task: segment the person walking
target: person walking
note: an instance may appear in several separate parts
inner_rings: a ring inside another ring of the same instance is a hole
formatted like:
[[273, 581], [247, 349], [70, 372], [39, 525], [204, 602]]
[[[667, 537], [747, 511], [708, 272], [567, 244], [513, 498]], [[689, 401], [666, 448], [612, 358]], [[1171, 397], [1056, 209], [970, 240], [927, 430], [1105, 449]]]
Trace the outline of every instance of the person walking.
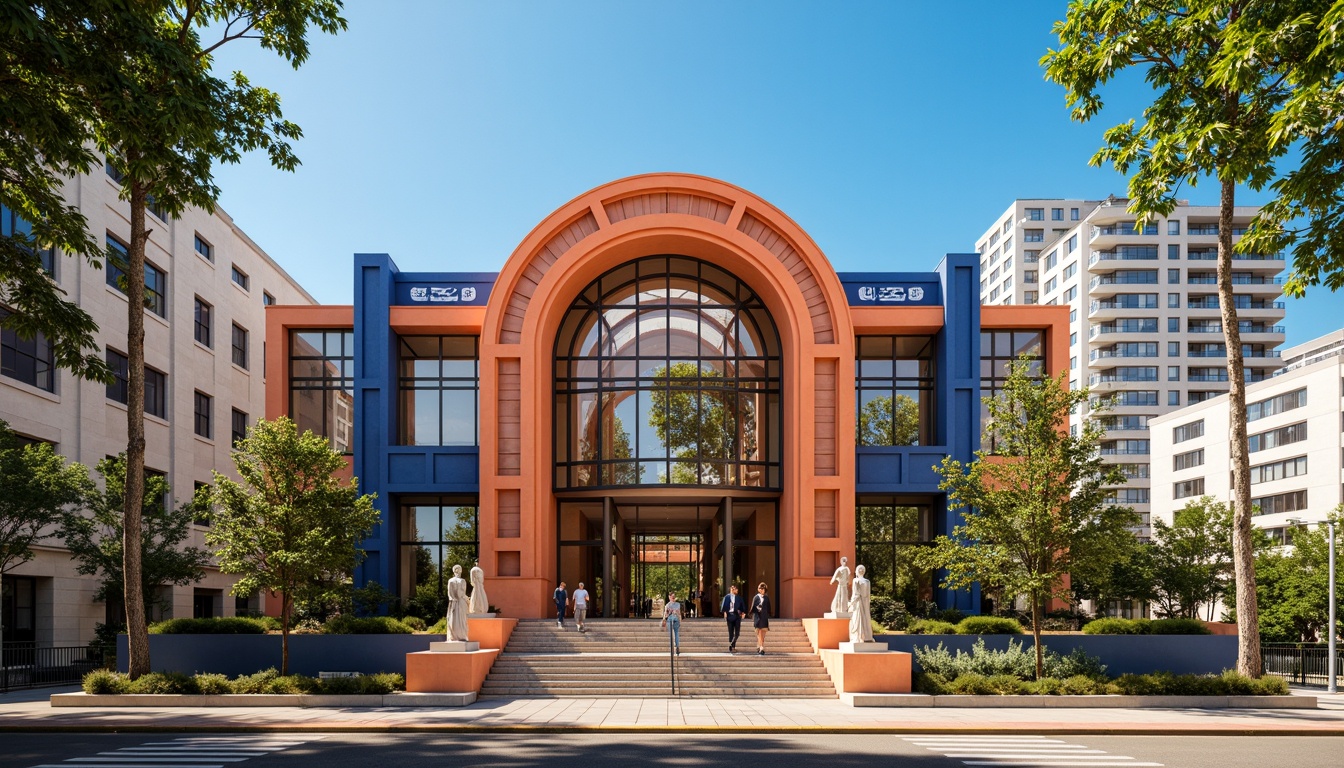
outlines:
[[557, 610], [557, 626], [564, 627], [563, 620], [568, 602], [568, 595], [565, 582], [561, 581], [555, 591], [553, 597]]
[[748, 613], [753, 619], [753, 626], [756, 632], [758, 646], [757, 655], [765, 655], [765, 637], [769, 627], [768, 621], [771, 610], [771, 605], [768, 597], [766, 584], [763, 582], [758, 585], [758, 593], [753, 599]]
[[573, 593], [572, 597], [573, 613], [575, 617], [579, 633], [586, 633], [586, 626], [585, 622], [588, 605], [589, 595], [583, 582], [579, 582], [578, 587]]
[[682, 605], [677, 601], [675, 593], [669, 593], [667, 602], [663, 609], [663, 618], [661, 624], [664, 628], [670, 628], [673, 646], [676, 654], [680, 655], [679, 644], [679, 632], [682, 615]]
[[721, 612], [725, 617], [727, 625], [729, 645], [729, 652], [734, 654], [736, 643], [740, 633], [742, 617], [746, 614], [745, 604], [738, 594], [738, 589], [737, 585], [731, 585], [730, 594], [724, 597], [721, 607]]

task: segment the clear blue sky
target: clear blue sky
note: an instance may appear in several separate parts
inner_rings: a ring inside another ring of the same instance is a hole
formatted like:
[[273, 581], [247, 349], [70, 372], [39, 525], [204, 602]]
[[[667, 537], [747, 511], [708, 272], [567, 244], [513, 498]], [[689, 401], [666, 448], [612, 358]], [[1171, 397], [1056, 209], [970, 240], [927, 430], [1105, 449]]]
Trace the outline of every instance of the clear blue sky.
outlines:
[[[246, 41], [231, 43], [216, 62], [282, 94], [285, 114], [307, 134], [296, 146], [304, 165], [293, 175], [272, 169], [261, 155], [218, 170], [223, 208], [322, 303], [351, 303], [352, 253], [387, 252], [407, 271], [496, 271], [533, 225], [571, 198], [604, 182], [639, 173], [674, 170], [714, 176], [753, 191], [781, 208], [813, 236], [838, 271], [930, 271], [946, 252], [965, 252], [1014, 197], [1102, 197], [1126, 192], [1124, 177], [1086, 165], [1105, 128], [1138, 113], [1148, 96], [1145, 84], [1131, 77], [1112, 86], [1104, 115], [1086, 125], [1071, 122], [1059, 87], [1044, 81], [1037, 61], [1055, 41], [1050, 31], [1065, 2], [977, 0], [965, 3], [617, 2], [391, 2], [350, 2], [346, 34], [315, 37], [311, 59], [299, 72]], [[1288, 345], [1339, 328], [1338, 297], [1319, 289], [1304, 300], [1288, 300]], [[1182, 194], [1196, 204], [1216, 204], [1216, 189], [1207, 185]], [[1255, 205], [1263, 199], [1244, 192], [1238, 202]]]

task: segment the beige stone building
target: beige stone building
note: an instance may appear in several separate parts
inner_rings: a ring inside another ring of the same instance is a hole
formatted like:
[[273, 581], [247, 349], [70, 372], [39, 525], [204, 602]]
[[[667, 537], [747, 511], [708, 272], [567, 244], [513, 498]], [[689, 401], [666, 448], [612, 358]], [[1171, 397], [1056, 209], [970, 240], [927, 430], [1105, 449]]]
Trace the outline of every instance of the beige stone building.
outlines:
[[[316, 301], [221, 210], [212, 215], [195, 208], [170, 221], [150, 212], [146, 275], [149, 307], [145, 310], [147, 468], [166, 475], [177, 501], [188, 498], [196, 484], [210, 481], [212, 469], [232, 473], [229, 452], [233, 437], [264, 414], [265, 307], [272, 304], [307, 305]], [[0, 416], [21, 436], [54, 444], [60, 454], [93, 468], [101, 458], [124, 451], [126, 438], [125, 381], [109, 386], [79, 380], [53, 367], [50, 350], [42, 339], [24, 340], [5, 330], [0, 348]], [[92, 602], [97, 580], [76, 574], [74, 564], [57, 539], [47, 539], [34, 559], [5, 575], [3, 608], [5, 640], [69, 646], [89, 642], [106, 606]], [[99, 324], [97, 339], [113, 368], [125, 371], [127, 299], [115, 286], [115, 276], [73, 257], [58, 255], [52, 261], [55, 281]], [[83, 212], [93, 233], [117, 249], [129, 241], [129, 203], [119, 199], [120, 186], [107, 172], [101, 170], [69, 180], [64, 195]], [[171, 589], [158, 615], [217, 616], [261, 608], [259, 598], [241, 601], [227, 594], [233, 579], [210, 570], [199, 584]], [[193, 526], [191, 543], [203, 547], [204, 527]]]

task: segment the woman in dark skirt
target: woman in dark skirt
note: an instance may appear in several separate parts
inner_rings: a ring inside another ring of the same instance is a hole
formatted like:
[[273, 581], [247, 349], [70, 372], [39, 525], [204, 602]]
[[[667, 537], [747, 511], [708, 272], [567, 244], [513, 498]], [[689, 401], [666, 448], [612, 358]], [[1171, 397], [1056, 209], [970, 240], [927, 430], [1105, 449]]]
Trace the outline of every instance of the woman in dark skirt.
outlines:
[[768, 597], [766, 584], [763, 582], [758, 585], [758, 592], [751, 604], [748, 615], [752, 617], [758, 644], [757, 655], [765, 655], [765, 638], [769, 625], [768, 621], [771, 610], [771, 605]]

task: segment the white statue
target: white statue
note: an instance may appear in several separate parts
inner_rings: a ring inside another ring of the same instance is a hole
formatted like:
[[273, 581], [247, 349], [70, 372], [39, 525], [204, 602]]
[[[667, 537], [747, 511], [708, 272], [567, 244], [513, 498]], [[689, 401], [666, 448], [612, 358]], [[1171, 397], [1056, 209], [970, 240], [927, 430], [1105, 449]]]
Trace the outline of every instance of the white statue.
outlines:
[[489, 612], [489, 604], [484, 585], [485, 575], [477, 561], [470, 571], [470, 579], [472, 587], [469, 606], [469, 614], [485, 614]]
[[869, 580], [863, 577], [867, 569], [861, 564], [856, 566], [852, 587], [853, 594], [848, 603], [848, 608], [851, 613], [849, 629], [849, 638], [852, 643], [874, 643], [870, 615], [870, 607], [871, 585]]
[[848, 557], [842, 557], [840, 566], [836, 569], [830, 582], [837, 585], [831, 606], [831, 612], [842, 618], [848, 609], [849, 597], [850, 570], [847, 565]]
[[453, 577], [448, 580], [447, 585], [448, 606], [447, 619], [447, 640], [464, 642], [468, 641], [468, 613], [467, 582], [461, 577], [462, 569], [461, 565], [453, 565]]

